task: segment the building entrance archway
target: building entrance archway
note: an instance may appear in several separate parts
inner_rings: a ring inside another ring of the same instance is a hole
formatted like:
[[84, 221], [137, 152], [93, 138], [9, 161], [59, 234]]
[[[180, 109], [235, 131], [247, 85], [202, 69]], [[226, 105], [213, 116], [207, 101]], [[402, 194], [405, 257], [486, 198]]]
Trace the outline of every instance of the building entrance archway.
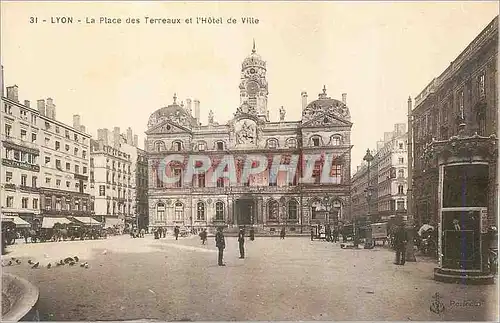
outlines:
[[236, 200], [236, 209], [235, 207], [236, 215], [236, 225], [251, 225], [256, 222], [256, 218], [255, 214], [256, 210], [256, 200], [252, 198], [241, 198]]

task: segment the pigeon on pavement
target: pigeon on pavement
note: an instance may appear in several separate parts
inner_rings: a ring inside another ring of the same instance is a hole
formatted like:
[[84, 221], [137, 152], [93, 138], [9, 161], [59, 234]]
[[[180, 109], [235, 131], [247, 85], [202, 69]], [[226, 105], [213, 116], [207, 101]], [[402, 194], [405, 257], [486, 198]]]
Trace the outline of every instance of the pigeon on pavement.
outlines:
[[75, 262], [79, 262], [79, 258], [76, 256], [73, 257]]
[[50, 262], [47, 266], [47, 267], [49, 270], [52, 266]]
[[33, 269], [38, 268], [39, 264], [39, 262], [35, 263], [32, 267]]
[[34, 263], [32, 260], [28, 260], [28, 264], [33, 265]]

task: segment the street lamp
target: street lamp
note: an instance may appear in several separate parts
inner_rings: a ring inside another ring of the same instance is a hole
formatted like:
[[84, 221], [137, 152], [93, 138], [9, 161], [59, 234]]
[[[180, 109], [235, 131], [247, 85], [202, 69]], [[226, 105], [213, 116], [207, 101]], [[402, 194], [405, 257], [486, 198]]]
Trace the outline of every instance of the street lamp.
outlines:
[[373, 241], [372, 243], [371, 221], [371, 203], [372, 191], [370, 175], [370, 165], [374, 158], [371, 153], [369, 149], [367, 149], [367, 151], [363, 159], [363, 160], [367, 162], [367, 181], [366, 196], [368, 205], [367, 216], [366, 227], [365, 248], [371, 248]]
[[325, 205], [326, 217], [325, 221], [329, 226], [330, 222], [329, 215], [330, 209], [329, 211], [330, 204], [330, 200], [328, 196], [325, 196], [323, 199], [323, 204]]

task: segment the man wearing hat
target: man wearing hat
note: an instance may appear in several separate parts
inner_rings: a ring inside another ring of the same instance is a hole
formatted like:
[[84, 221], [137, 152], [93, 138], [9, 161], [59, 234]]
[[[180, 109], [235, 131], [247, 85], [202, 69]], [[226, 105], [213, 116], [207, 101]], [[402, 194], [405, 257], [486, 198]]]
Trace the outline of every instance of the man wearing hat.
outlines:
[[219, 227], [215, 236], [216, 247], [218, 248], [218, 265], [221, 266], [225, 266], [225, 264], [223, 262], [223, 252], [225, 248], [225, 241], [224, 236], [222, 231], [222, 227]]
[[239, 247], [240, 255], [240, 259], [244, 259], [245, 254], [244, 245], [245, 238], [244, 237], [244, 231], [241, 227], [238, 236]]

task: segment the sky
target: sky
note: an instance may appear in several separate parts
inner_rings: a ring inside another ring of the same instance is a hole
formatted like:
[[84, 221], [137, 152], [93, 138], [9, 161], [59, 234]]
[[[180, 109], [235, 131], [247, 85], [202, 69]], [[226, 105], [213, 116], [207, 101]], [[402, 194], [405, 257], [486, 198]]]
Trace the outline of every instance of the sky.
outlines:
[[[497, 1], [447, 2], [272, 2], [256, 3], [242, 2], [206, 3], [162, 2], [74, 3], [8, 2], [1, 3], [1, 62], [4, 67], [5, 86], [18, 85], [20, 101], [30, 100], [32, 107], [36, 107], [36, 100], [51, 97], [56, 105], [57, 119], [71, 125], [72, 115], [79, 114], [89, 133], [96, 136], [98, 128], [132, 128], [142, 146], [149, 116], [156, 110], [172, 103], [174, 92], [184, 103], [187, 98], [200, 99], [201, 122], [207, 124], [209, 110], [213, 110], [217, 122], [222, 123], [230, 119], [239, 105], [239, 89], [241, 62], [251, 51], [254, 38], [257, 51], [267, 63], [267, 78], [269, 86], [268, 105], [272, 122], [279, 120], [279, 107], [286, 108], [286, 121], [299, 120], [301, 116], [301, 91], [307, 91], [310, 101], [315, 100], [325, 84], [329, 97], [340, 99], [345, 92], [353, 124], [351, 137], [353, 170], [360, 164], [367, 148], [374, 149], [385, 132], [393, 130], [395, 123], [407, 122], [407, 98], [417, 96], [432, 79], [440, 74], [499, 12]], [[222, 17], [223, 24], [185, 24], [185, 18]], [[182, 24], [145, 24], [145, 16], [157, 18], [181, 18]], [[122, 24], [85, 24], [87, 17], [99, 21], [99, 17], [122, 18]], [[49, 19], [62, 16], [74, 18], [74, 24], [52, 24]], [[260, 20], [257, 24], [243, 24], [241, 18], [250, 17]], [[126, 18], [139, 18], [140, 24], [126, 24]], [[237, 18], [237, 24], [227, 24], [229, 18]], [[38, 23], [30, 23], [30, 17], [38, 18]]]

